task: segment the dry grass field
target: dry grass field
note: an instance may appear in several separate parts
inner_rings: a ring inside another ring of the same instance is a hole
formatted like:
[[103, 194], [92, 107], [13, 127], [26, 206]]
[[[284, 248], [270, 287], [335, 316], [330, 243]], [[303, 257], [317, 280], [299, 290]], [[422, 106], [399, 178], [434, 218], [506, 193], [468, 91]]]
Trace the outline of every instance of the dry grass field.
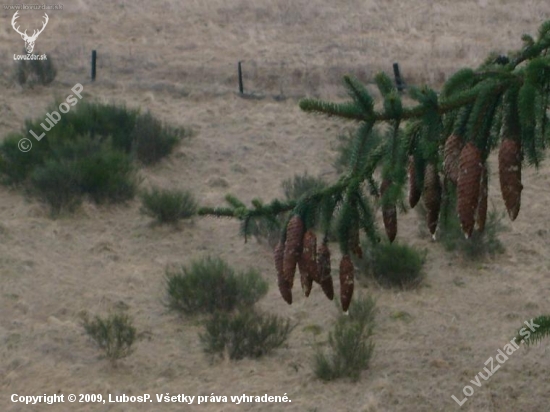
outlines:
[[[429, 249], [424, 286], [407, 292], [358, 287], [358, 293], [375, 297], [378, 308], [374, 358], [359, 382], [321, 383], [312, 372], [311, 359], [315, 342], [325, 340], [337, 311], [317, 287], [307, 301], [297, 290], [291, 307], [278, 294], [270, 250], [253, 239], [244, 244], [237, 221], [205, 217], [182, 223], [179, 229], [154, 225], [140, 213], [139, 199], [124, 206], [97, 206], [86, 203], [75, 214], [51, 220], [46, 207], [5, 186], [0, 186], [0, 411], [276, 411], [445, 412], [458, 410], [480, 412], [547, 411], [550, 399], [549, 343], [519, 350], [460, 408], [450, 396], [462, 399], [462, 389], [512, 337], [522, 322], [550, 310], [550, 221], [548, 217], [550, 169], [546, 162], [540, 170], [525, 170], [521, 214], [500, 237], [507, 251], [495, 259], [472, 263], [445, 252], [442, 246], [419, 236], [417, 213], [400, 214], [398, 240]], [[479, 65], [488, 53], [520, 48], [522, 33], [533, 33], [550, 15], [548, 1], [480, 0], [476, 1], [272, 0], [99, 1], [73, 0], [60, 11], [50, 13], [50, 23], [38, 39], [36, 49], [50, 56], [59, 68], [55, 82], [47, 87], [22, 88], [13, 81], [13, 53], [21, 53], [23, 42], [9, 25], [14, 12], [0, 9], [0, 138], [22, 126], [24, 119], [42, 116], [55, 97], [66, 98], [75, 82], [83, 83], [86, 98], [146, 109], [175, 126], [191, 126], [197, 133], [158, 165], [140, 170], [144, 186], [190, 189], [204, 206], [222, 205], [227, 192], [247, 202], [258, 196], [267, 201], [282, 196], [281, 181], [303, 172], [335, 180], [336, 136], [354, 124], [302, 113], [297, 100], [305, 95], [337, 100], [345, 96], [340, 77], [347, 72], [366, 82], [380, 69], [391, 74], [392, 62], [398, 62], [406, 82], [437, 87], [457, 68]], [[209, 362], [199, 344], [200, 323], [169, 311], [163, 305], [165, 267], [209, 255], [220, 256], [237, 269], [257, 268], [271, 285], [258, 307], [299, 322], [285, 347], [260, 360]], [[219, 395], [289, 395], [291, 404], [97, 404], [89, 403], [28, 406], [10, 401], [11, 394], [39, 395], [44, 393], [122, 395], [154, 394]], [[104, 313], [124, 303], [139, 329], [150, 336], [137, 344], [135, 352], [114, 370], [99, 354], [80, 326], [80, 312]], [[245, 89], [264, 98], [244, 100], [237, 95], [237, 61], [243, 61]], [[490, 183], [490, 201], [503, 210], [494, 166]], [[90, 50], [98, 52], [98, 78], [94, 84], [89, 81]], [[22, 12], [21, 25], [40, 25], [40, 12]], [[319, 325], [323, 332], [317, 339], [307, 330], [310, 325]], [[393, 315], [401, 311], [411, 315], [409, 323]], [[333, 268], [339, 257], [334, 246]]]

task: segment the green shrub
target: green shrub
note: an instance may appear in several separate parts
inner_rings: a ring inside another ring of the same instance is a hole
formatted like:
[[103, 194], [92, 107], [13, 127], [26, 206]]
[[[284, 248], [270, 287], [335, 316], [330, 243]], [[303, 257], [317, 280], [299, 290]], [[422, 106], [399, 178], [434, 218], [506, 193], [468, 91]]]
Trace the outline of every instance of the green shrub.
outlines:
[[[475, 228], [471, 237], [467, 240], [462, 231], [460, 221], [456, 211], [456, 188], [450, 187], [443, 197], [442, 208], [436, 238], [448, 252], [453, 252], [464, 257], [469, 260], [480, 260], [503, 253], [505, 249], [499, 238], [500, 233], [506, 230], [505, 226], [502, 222], [505, 213], [498, 213], [494, 206], [488, 212], [484, 230], [482, 233]], [[419, 232], [422, 237], [426, 237], [430, 236], [427, 230], [426, 217], [426, 211], [421, 202], [415, 208], [419, 218]]]
[[195, 215], [197, 210], [198, 205], [193, 196], [189, 191], [168, 190], [162, 190], [154, 187], [152, 190], [143, 192], [141, 196], [142, 204], [141, 212], [156, 219], [159, 223], [175, 223], [181, 219], [186, 219]]
[[473, 232], [470, 238], [466, 239], [462, 231], [459, 218], [456, 213], [450, 213], [442, 218], [440, 224], [440, 228], [438, 232], [438, 239], [447, 251], [461, 254], [469, 260], [481, 260], [489, 256], [493, 256], [504, 252], [504, 247], [499, 238], [499, 234], [506, 229], [502, 222], [503, 218], [503, 214], [498, 213], [494, 207], [488, 212], [484, 232], [479, 232], [476, 228]]
[[374, 348], [372, 340], [376, 314], [375, 303], [371, 297], [355, 299], [351, 304], [348, 315], [341, 314], [337, 320], [333, 330], [329, 335], [329, 352], [327, 353], [319, 349], [316, 353], [314, 359], [314, 373], [321, 380], [328, 381], [346, 377], [355, 381], [359, 379], [361, 372], [368, 368]]
[[190, 314], [202, 312], [211, 313], [219, 310], [224, 311], [231, 311], [238, 307], [250, 307], [266, 294], [268, 289], [268, 283], [262, 278], [258, 272], [252, 270], [236, 274], [234, 270], [225, 262], [219, 258], [208, 257], [201, 260], [193, 262], [190, 268], [182, 267], [181, 271], [173, 272], [167, 270], [166, 279], [166, 284], [169, 307]]
[[[40, 141], [41, 146], [45, 141], [53, 148], [74, 140], [81, 136], [85, 136], [91, 140], [102, 142], [108, 140], [113, 148], [123, 151], [129, 154], [132, 150], [132, 135], [140, 111], [133, 109], [129, 109], [123, 106], [80, 100], [68, 113], [60, 114], [60, 120], [47, 133], [45, 138]], [[35, 120], [27, 120], [25, 124], [25, 133], [31, 129], [37, 133], [42, 130], [41, 123], [45, 123], [45, 115]], [[48, 107], [47, 112], [59, 111], [59, 100]]]
[[2, 180], [4, 184], [19, 184], [24, 182], [32, 173], [35, 168], [43, 165], [47, 156], [48, 150], [48, 144], [42, 145], [45, 139], [38, 143], [34, 143], [32, 149], [28, 152], [23, 152], [19, 149], [18, 144], [21, 139], [25, 138], [25, 134], [15, 133], [10, 133], [0, 144], [0, 172], [2, 176]]
[[103, 145], [95, 153], [91, 153], [87, 156], [78, 158], [75, 162], [79, 173], [79, 183], [81, 191], [89, 196], [96, 203], [110, 202], [115, 203], [127, 201], [133, 198], [137, 190], [137, 183], [136, 171], [130, 157], [124, 153], [110, 148], [110, 147]]
[[163, 124], [148, 112], [137, 118], [136, 124], [132, 136], [135, 154], [138, 160], [147, 165], [154, 164], [164, 157], [170, 154], [177, 143], [181, 140], [185, 133], [183, 129], [176, 129], [161, 125]]
[[45, 165], [39, 167], [34, 170], [30, 179], [31, 185], [31, 193], [50, 206], [52, 215], [56, 216], [63, 211], [72, 212], [79, 206], [82, 200], [82, 193], [79, 186], [80, 177], [75, 163], [68, 161], [57, 161], [52, 159], [47, 161]]
[[246, 357], [251, 358], [258, 358], [269, 353], [284, 344], [293, 328], [288, 320], [283, 319], [275, 315], [259, 314], [251, 309], [238, 311], [232, 314], [220, 312], [215, 313], [206, 323], [204, 333], [199, 336], [205, 353], [212, 355], [222, 355], [226, 352], [231, 360], [238, 360]]
[[[27, 136], [30, 129], [40, 136], [43, 129], [41, 124], [48, 125], [46, 114], [37, 120], [26, 120], [23, 132], [10, 134], [0, 144], [0, 172], [4, 183], [21, 185], [50, 205], [54, 214], [63, 208], [72, 209], [79, 203], [81, 195], [86, 195], [96, 203], [125, 201], [134, 197], [137, 187], [136, 168], [133, 161], [135, 155], [141, 162], [150, 164], [170, 153], [174, 146], [183, 136], [191, 133], [184, 129], [174, 129], [163, 125], [149, 113], [140, 116], [139, 111], [116, 105], [81, 101], [67, 113], [61, 114], [57, 122], [40, 142], [35, 143], [29, 152], [20, 152], [18, 142]], [[60, 182], [62, 171], [70, 171], [68, 182]], [[48, 114], [59, 111], [59, 101], [49, 107]], [[179, 200], [189, 201], [193, 199], [188, 198]], [[54, 193], [59, 188], [60, 194]], [[182, 206], [191, 207], [190, 203]]]
[[50, 84], [56, 77], [57, 71], [53, 63], [50, 54], [46, 60], [18, 60], [17, 62], [15, 78], [18, 84], [22, 85], [26, 84], [33, 85], [35, 84], [46, 85]]
[[133, 197], [137, 189], [136, 171], [130, 157], [122, 152], [112, 149], [110, 145], [97, 142], [84, 138], [78, 138], [74, 141], [69, 141], [54, 148], [50, 153], [50, 157], [43, 166], [39, 166], [34, 169], [29, 180], [29, 191], [50, 206], [53, 215], [57, 215], [61, 210], [72, 211], [80, 204], [83, 196], [88, 196], [97, 203], [108, 201], [113, 203], [126, 201]]
[[382, 286], [387, 287], [397, 286], [403, 288], [413, 287], [418, 285], [422, 280], [424, 276], [423, 268], [426, 258], [426, 251], [420, 251], [415, 248], [405, 244], [395, 243], [382, 243], [366, 246], [362, 249], [365, 251], [363, 259], [358, 263], [363, 272], [375, 278]]
[[113, 364], [118, 360], [129, 356], [133, 351], [132, 347], [137, 338], [136, 329], [133, 325], [133, 321], [126, 314], [116, 313], [104, 318], [97, 316], [91, 321], [86, 313], [84, 316], [82, 324], [89, 337], [93, 339], [100, 349], [104, 351], [105, 355]]

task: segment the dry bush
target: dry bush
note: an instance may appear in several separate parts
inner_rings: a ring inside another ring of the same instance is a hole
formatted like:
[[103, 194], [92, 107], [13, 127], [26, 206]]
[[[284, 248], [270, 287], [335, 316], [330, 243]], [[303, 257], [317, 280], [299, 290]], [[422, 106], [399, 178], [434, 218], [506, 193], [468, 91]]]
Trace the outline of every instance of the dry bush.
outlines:
[[289, 321], [274, 315], [262, 314], [250, 309], [245, 309], [232, 314], [220, 312], [215, 313], [205, 324], [205, 333], [201, 334], [200, 338], [204, 351], [209, 355], [222, 355], [226, 352], [229, 359], [236, 360], [246, 358], [258, 358], [267, 354], [280, 347], [286, 342], [293, 327]]
[[374, 299], [369, 297], [355, 299], [351, 305], [347, 316], [341, 313], [335, 324], [333, 330], [329, 335], [329, 349], [328, 353], [318, 350], [314, 358], [314, 373], [321, 380], [328, 381], [343, 378], [349, 378], [354, 381], [358, 380], [362, 371], [367, 369], [374, 350], [374, 344], [372, 340], [376, 312]]
[[226, 262], [219, 258], [208, 257], [203, 259], [194, 261], [189, 268], [184, 266], [178, 271], [167, 270], [166, 277], [166, 289], [169, 307], [188, 314], [203, 313], [213, 313], [217, 311], [231, 311], [239, 307], [251, 307], [268, 292], [268, 284], [257, 271], [251, 270], [246, 272], [236, 273]]

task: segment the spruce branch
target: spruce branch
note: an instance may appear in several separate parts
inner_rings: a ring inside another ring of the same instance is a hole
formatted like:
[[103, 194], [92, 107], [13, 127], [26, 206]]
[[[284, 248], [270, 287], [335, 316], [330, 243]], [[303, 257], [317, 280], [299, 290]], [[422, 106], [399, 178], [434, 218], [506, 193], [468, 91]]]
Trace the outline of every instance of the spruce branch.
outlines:
[[[550, 58], [546, 54], [550, 48], [550, 20], [539, 27], [537, 40], [525, 35], [523, 48], [506, 56], [490, 55], [478, 69], [461, 69], [448, 79], [440, 94], [428, 87], [408, 87], [408, 95], [415, 103], [405, 106], [389, 77], [383, 73], [376, 75], [375, 82], [384, 100], [382, 109], [375, 110], [373, 97], [366, 86], [351, 76], [345, 76], [342, 81], [352, 101], [335, 103], [310, 98], [301, 100], [299, 106], [305, 112], [317, 113], [359, 122], [350, 158], [348, 172], [332, 185], [304, 195], [301, 199], [283, 202], [276, 200], [264, 205], [259, 199], [252, 200], [252, 206], [248, 207], [234, 196], [229, 195], [225, 198], [229, 206], [216, 208], [202, 207], [197, 214], [241, 219], [245, 236], [253, 219], [266, 217], [272, 219], [282, 213], [293, 211], [305, 219], [308, 227], [319, 224], [327, 234], [334, 214], [340, 211], [340, 243], [343, 250], [347, 248], [344, 237], [359, 225], [370, 238], [376, 238], [376, 230], [369, 199], [365, 195], [368, 190], [360, 189], [365, 184], [371, 195], [378, 196], [378, 185], [374, 176], [375, 171], [382, 166], [382, 176], [392, 181], [382, 201], [397, 204], [401, 199], [409, 160], [412, 155], [417, 189], [422, 187], [426, 165], [431, 164], [441, 171], [441, 154], [446, 137], [452, 132], [465, 141], [473, 142], [481, 152], [484, 160], [497, 145], [500, 139], [507, 137], [517, 140], [530, 163], [538, 166], [550, 135], [546, 126], [548, 119], [547, 111], [550, 92]], [[373, 138], [374, 127], [381, 124], [389, 126], [389, 130], [384, 139]]]
[[532, 320], [532, 324], [537, 325], [534, 332], [528, 328], [524, 327], [518, 330], [515, 338], [517, 343], [525, 343], [528, 347], [535, 344], [550, 336], [550, 316], [546, 316], [539, 316]]

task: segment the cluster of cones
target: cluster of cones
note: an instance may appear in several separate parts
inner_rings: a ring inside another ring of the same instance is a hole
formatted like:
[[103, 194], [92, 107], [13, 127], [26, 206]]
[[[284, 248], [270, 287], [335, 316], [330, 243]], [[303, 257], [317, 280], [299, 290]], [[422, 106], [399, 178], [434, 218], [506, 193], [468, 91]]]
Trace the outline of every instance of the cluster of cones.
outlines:
[[[488, 174], [487, 167], [482, 158], [482, 154], [479, 148], [472, 142], [465, 143], [460, 136], [453, 134], [445, 141], [444, 152], [444, 169], [445, 177], [457, 187], [457, 210], [463, 232], [468, 239], [472, 234], [475, 227], [481, 233], [485, 227], [488, 205]], [[520, 210], [522, 185], [521, 180], [521, 166], [522, 158], [520, 141], [505, 137], [501, 143], [499, 151], [498, 160], [500, 187], [507, 211], [511, 220], [515, 220]], [[414, 208], [422, 196], [427, 212], [427, 222], [430, 233], [434, 236], [437, 227], [441, 203], [442, 187], [436, 165], [431, 163], [426, 166], [424, 174], [424, 183], [421, 191], [416, 182], [416, 170], [412, 156], [409, 160], [408, 174], [409, 180], [409, 207]], [[395, 205], [391, 211], [383, 210], [384, 223], [388, 237], [392, 242], [397, 231], [395, 213]], [[384, 181], [380, 191], [384, 192]]]
[[[305, 297], [309, 296], [314, 282], [319, 284], [329, 300], [334, 299], [334, 289], [331, 272], [330, 252], [325, 240], [318, 249], [316, 235], [311, 229], [307, 230], [300, 216], [294, 215], [287, 224], [285, 241], [280, 241], [273, 252], [278, 279], [278, 287], [283, 298], [288, 304], [292, 304], [292, 290], [297, 265], [301, 276], [301, 284]], [[488, 172], [480, 150], [473, 142], [464, 143], [460, 136], [453, 134], [446, 141], [444, 148], [444, 177], [457, 186], [457, 210], [463, 232], [467, 238], [471, 236], [475, 226], [481, 233], [484, 229], [487, 215], [488, 193]], [[520, 209], [522, 185], [521, 180], [521, 145], [516, 139], [504, 138], [501, 143], [498, 157], [500, 185], [505, 205], [511, 220], [515, 220]], [[410, 156], [408, 168], [410, 208], [414, 208], [422, 197], [427, 213], [427, 222], [430, 233], [434, 236], [437, 228], [442, 198], [442, 186], [436, 163], [428, 163], [424, 170], [424, 181], [421, 189], [417, 183], [414, 159]], [[340, 262], [340, 297], [343, 310], [347, 313], [354, 289], [354, 267], [349, 254], [344, 254]], [[397, 232], [397, 212], [395, 204], [383, 205], [382, 212], [386, 233], [391, 243], [395, 239]], [[350, 251], [360, 258], [362, 253], [359, 243], [359, 231], [354, 231], [350, 236]], [[380, 189], [382, 197], [391, 185], [391, 181], [384, 179]]]
[[[481, 152], [473, 143], [469, 142], [464, 145], [461, 138], [456, 135], [451, 135], [446, 141], [444, 154], [446, 174], [451, 181], [457, 185], [457, 209], [463, 231], [466, 237], [470, 237], [475, 226], [480, 233], [484, 230], [487, 213], [488, 185], [488, 173], [486, 164], [483, 162]], [[498, 159], [499, 177], [502, 196], [511, 221], [515, 220], [519, 212], [521, 203], [521, 192], [523, 188], [521, 181], [521, 165], [522, 159], [520, 142], [505, 136], [500, 145]]]
[[[331, 272], [330, 251], [325, 241], [317, 250], [317, 239], [315, 233], [311, 230], [305, 230], [304, 222], [298, 215], [294, 215], [287, 225], [285, 242], [280, 241], [274, 251], [274, 257], [277, 273], [279, 290], [283, 298], [288, 304], [292, 304], [292, 290], [297, 265], [299, 269], [302, 289], [305, 296], [309, 296], [314, 282], [319, 284], [329, 300], [334, 300], [334, 287]], [[348, 254], [347, 254], [342, 257], [340, 264], [340, 297], [343, 310], [347, 313], [351, 300], [354, 287], [354, 267]], [[359, 254], [360, 248], [357, 244], [353, 250]]]

